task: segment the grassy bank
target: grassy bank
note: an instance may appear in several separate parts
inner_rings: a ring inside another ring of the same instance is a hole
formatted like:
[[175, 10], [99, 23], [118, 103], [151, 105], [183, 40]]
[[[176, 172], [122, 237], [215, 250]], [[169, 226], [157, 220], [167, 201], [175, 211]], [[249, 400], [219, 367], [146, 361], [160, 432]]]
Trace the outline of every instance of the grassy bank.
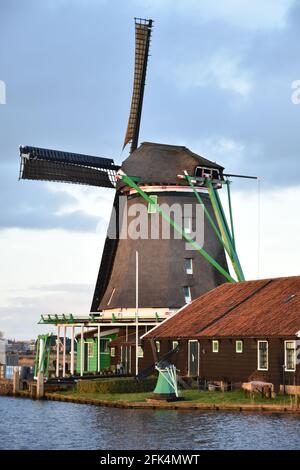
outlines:
[[[229, 392], [223, 392], [217, 391], [213, 392], [193, 390], [184, 390], [181, 394], [185, 402], [193, 404], [195, 403], [211, 405], [250, 405], [276, 405], [293, 406], [295, 403], [295, 398], [291, 396], [287, 396], [277, 395], [274, 399], [262, 398], [258, 393], [253, 397], [251, 397], [242, 390], [240, 390]], [[136, 393], [101, 393], [70, 391], [58, 392], [59, 395], [81, 400], [83, 399], [100, 400], [114, 402], [142, 403], [153, 396], [152, 392]]]

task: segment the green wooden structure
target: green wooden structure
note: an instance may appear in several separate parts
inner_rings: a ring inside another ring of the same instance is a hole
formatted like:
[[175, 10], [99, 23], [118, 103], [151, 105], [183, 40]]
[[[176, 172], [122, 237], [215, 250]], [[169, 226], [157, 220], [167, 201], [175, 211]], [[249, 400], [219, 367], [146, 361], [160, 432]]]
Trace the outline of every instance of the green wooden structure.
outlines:
[[49, 363], [51, 348], [53, 340], [52, 334], [45, 334], [43, 335], [39, 335], [37, 339], [36, 348], [36, 353], [34, 373], [35, 379], [38, 375], [40, 371], [47, 378], [49, 374]]
[[[206, 178], [190, 177], [186, 171], [184, 175], [177, 175], [187, 180], [198, 202], [204, 209], [204, 213], [222, 245], [226, 251], [231, 262], [238, 281], [244, 281], [245, 279], [236, 250], [234, 232], [229, 182], [228, 180], [217, 180], [218, 185], [226, 184], [230, 214], [231, 227], [229, 227], [221, 201], [217, 191], [212, 183], [211, 178]], [[226, 280], [230, 282], [236, 282], [236, 280], [208, 253], [194, 240], [190, 237], [188, 233], [171, 218], [159, 205], [156, 200], [143, 191], [133, 179], [120, 170], [119, 176], [125, 184], [136, 190], [141, 197], [160, 214], [162, 218], [168, 222], [183, 238], [219, 272], [223, 275]], [[217, 222], [218, 228], [206, 209], [199, 193], [193, 184], [200, 184], [207, 189], [212, 205]]]
[[159, 363], [154, 367], [159, 371], [157, 383], [155, 389], [153, 393], [157, 396], [162, 399], [167, 399], [178, 398], [177, 375], [176, 367], [171, 364], [161, 364]]
[[[98, 337], [89, 337], [84, 339], [84, 373], [93, 373], [98, 371]], [[110, 351], [108, 346], [110, 341], [117, 338], [117, 334], [114, 333], [103, 336], [101, 336], [100, 341], [100, 372], [110, 368]], [[81, 366], [81, 338], [77, 338], [77, 349], [76, 372], [80, 374]]]

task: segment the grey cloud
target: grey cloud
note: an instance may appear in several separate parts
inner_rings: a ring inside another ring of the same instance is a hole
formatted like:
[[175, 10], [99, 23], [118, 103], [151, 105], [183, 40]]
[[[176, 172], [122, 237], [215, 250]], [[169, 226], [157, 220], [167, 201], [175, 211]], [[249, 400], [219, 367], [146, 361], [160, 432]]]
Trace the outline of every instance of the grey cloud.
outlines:
[[74, 231], [84, 231], [95, 232], [97, 226], [103, 221], [103, 225], [106, 225], [100, 214], [96, 217], [90, 216], [79, 211], [71, 214], [57, 215], [57, 211], [62, 205], [73, 201], [72, 195], [50, 192], [47, 188], [44, 182], [29, 181], [17, 180], [18, 170], [18, 166], [17, 162], [12, 164], [4, 162], [0, 166], [0, 209], [1, 213], [0, 222], [0, 228], [25, 228], [48, 229], [59, 228]]
[[77, 289], [73, 286], [62, 285], [61, 289], [56, 288], [53, 292], [51, 286], [40, 286], [39, 296], [19, 296], [11, 297], [8, 306], [4, 307], [0, 307], [0, 330], [5, 332], [5, 337], [16, 337], [22, 339], [27, 339], [38, 334], [52, 330], [46, 325], [38, 325], [41, 314], [54, 313], [75, 313], [88, 314], [93, 291], [93, 286], [85, 287], [81, 286]]

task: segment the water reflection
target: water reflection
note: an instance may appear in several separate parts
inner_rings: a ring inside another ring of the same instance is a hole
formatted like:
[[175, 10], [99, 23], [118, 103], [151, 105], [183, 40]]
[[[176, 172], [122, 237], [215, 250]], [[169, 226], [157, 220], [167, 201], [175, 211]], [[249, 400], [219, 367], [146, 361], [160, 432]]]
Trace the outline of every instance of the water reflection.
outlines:
[[131, 410], [113, 409], [68, 403], [35, 401], [5, 397], [0, 397], [0, 449], [159, 449], [289, 449], [300, 449], [300, 417], [296, 415], [270, 415], [238, 413], [154, 410]]

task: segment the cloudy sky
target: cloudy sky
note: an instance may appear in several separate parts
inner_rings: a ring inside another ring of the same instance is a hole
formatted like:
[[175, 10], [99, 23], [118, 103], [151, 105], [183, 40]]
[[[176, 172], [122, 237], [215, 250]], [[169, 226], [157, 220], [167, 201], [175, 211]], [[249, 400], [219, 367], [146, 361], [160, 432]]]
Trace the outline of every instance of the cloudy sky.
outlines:
[[235, 219], [239, 253], [247, 278], [300, 274], [299, 233], [300, 170], [299, 145], [300, 106], [292, 102], [293, 82], [300, 79], [299, 49], [300, 37], [300, 2], [296, 0], [46, 0], [0, 0], [0, 80], [6, 84], [6, 104], [0, 104], [0, 328], [8, 337], [29, 338], [45, 330], [36, 324], [41, 313], [88, 313], [101, 254], [113, 194], [106, 190], [18, 180], [19, 167], [18, 146], [24, 144], [111, 157], [118, 163], [127, 156], [127, 150], [121, 153], [131, 98], [134, 52], [133, 16], [153, 18], [155, 22], [147, 80], [140, 140], [186, 145], [195, 152], [224, 165], [228, 171], [261, 176], [260, 192], [256, 181], [235, 182], [233, 189]]

